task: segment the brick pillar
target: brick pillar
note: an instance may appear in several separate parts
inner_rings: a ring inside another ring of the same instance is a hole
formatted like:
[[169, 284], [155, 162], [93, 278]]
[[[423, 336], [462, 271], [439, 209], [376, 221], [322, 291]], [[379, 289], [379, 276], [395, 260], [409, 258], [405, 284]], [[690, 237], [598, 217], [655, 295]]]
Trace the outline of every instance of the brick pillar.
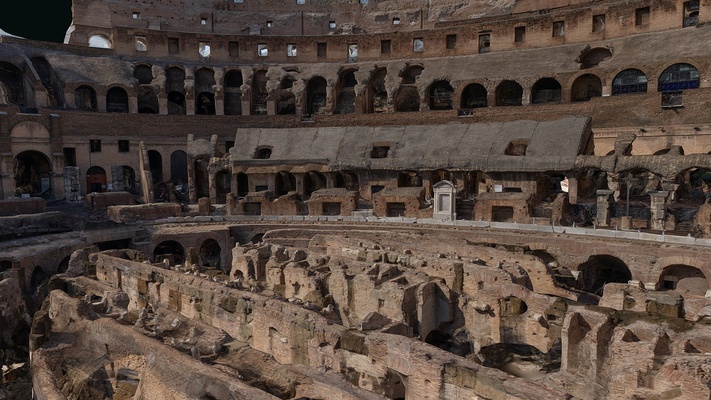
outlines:
[[610, 211], [612, 203], [612, 197], [613, 191], [609, 190], [597, 190], [597, 203], [596, 224], [599, 226], [603, 226], [605, 227], [610, 225], [611, 212]]

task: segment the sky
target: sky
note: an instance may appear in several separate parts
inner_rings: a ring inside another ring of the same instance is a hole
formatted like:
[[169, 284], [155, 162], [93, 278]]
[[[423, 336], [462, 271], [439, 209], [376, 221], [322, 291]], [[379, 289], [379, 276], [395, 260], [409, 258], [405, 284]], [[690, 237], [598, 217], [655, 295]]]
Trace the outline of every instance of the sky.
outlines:
[[0, 0], [4, 3], [0, 12], [0, 28], [8, 33], [30, 39], [58, 42], [63, 42], [65, 34], [71, 22], [71, 0]]

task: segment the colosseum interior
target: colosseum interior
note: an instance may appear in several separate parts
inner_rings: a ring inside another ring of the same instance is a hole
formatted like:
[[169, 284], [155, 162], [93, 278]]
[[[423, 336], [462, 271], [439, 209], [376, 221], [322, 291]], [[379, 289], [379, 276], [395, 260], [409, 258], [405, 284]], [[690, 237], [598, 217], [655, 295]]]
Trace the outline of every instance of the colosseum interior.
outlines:
[[73, 0], [72, 21], [63, 44], [0, 35], [0, 350], [3, 375], [0, 399], [324, 399], [562, 399], [711, 400], [711, 82], [711, 2], [707, 0], [502, 0], [496, 1], [326, 0]]

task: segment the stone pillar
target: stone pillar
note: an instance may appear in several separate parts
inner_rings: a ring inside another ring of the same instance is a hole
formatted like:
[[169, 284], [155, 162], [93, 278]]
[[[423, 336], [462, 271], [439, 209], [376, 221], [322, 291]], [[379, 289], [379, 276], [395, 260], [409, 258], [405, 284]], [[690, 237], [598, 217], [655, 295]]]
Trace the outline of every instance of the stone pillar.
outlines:
[[159, 112], [159, 114], [164, 115], [168, 115], [168, 101], [167, 94], [161, 92], [158, 96]]
[[651, 213], [650, 228], [653, 230], [664, 230], [665, 224], [665, 219], [666, 199], [669, 193], [668, 191], [650, 191], [650, 207]]
[[570, 204], [577, 204], [578, 202], [578, 182], [577, 177], [573, 176], [569, 176], [571, 177], [567, 177], [568, 181], [568, 200]]
[[443, 181], [437, 182], [432, 188], [434, 192], [434, 206], [433, 219], [440, 219], [450, 221], [456, 219], [456, 186], [451, 182], [444, 179]]
[[609, 190], [597, 190], [597, 202], [596, 225], [605, 227], [610, 225], [610, 219], [611, 215], [610, 211], [612, 203], [612, 197], [613, 191]]
[[244, 116], [252, 114], [251, 113], [251, 103], [249, 94], [243, 94], [241, 98], [242, 115]]
[[64, 192], [65, 202], [76, 203], [81, 201], [81, 186], [79, 168], [75, 167], [68, 166], [64, 168]]

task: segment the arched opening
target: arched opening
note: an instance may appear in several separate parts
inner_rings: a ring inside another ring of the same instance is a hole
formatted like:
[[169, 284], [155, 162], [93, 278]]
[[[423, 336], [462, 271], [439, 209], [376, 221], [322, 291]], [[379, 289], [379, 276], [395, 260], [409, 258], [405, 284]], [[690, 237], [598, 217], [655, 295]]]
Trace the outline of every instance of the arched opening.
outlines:
[[216, 173], [215, 176], [216, 200], [218, 204], [225, 204], [227, 196], [231, 191], [231, 172], [226, 170], [221, 170]]
[[207, 92], [202, 92], [197, 96], [196, 105], [196, 115], [215, 115], [215, 99], [213, 93]]
[[267, 99], [268, 95], [267, 86], [267, 80], [266, 71], [261, 70], [254, 73], [252, 88], [252, 115], [267, 115]]
[[48, 158], [44, 154], [31, 150], [19, 153], [13, 160], [14, 192], [18, 196], [25, 194], [47, 197], [51, 194], [51, 176], [52, 168]]
[[[33, 66], [37, 72], [43, 85], [47, 89], [48, 103], [51, 107], [65, 107], [65, 101], [64, 92], [54, 71], [48, 62], [44, 57], [33, 57], [31, 60]], [[0, 104], [2, 104], [2, 94], [0, 94]]]
[[36, 304], [41, 304], [45, 295], [44, 290], [46, 286], [49, 281], [50, 275], [43, 270], [40, 266], [36, 266], [33, 270], [31, 277], [29, 290], [31, 294], [35, 295]]
[[137, 80], [140, 85], [150, 84], [153, 80], [153, 75], [152, 68], [147, 65], [142, 64], [135, 66], [133, 75]]
[[3, 260], [1, 261], [0, 262], [0, 273], [8, 271], [13, 268], [13, 264], [11, 260]]
[[613, 80], [612, 91], [612, 95], [639, 93], [647, 93], [647, 85], [648, 81], [646, 75], [641, 71], [637, 69], [626, 69], [617, 74]]
[[397, 181], [398, 187], [422, 187], [422, 178], [417, 171], [399, 171]]
[[140, 87], [137, 91], [137, 99], [138, 113], [155, 114], [159, 114], [159, 103], [157, 95], [152, 87]]
[[431, 110], [448, 110], [452, 109], [452, 97], [454, 90], [447, 81], [436, 81], [430, 86], [429, 93], [429, 106]]
[[531, 103], [536, 104], [561, 102], [561, 86], [554, 78], [542, 78], [533, 85], [531, 93]]
[[200, 68], [195, 73], [195, 93], [197, 93], [195, 105], [195, 114], [200, 115], [215, 115], [215, 99], [213, 89], [216, 84], [213, 70], [206, 68]]
[[168, 115], [186, 115], [186, 104], [184, 83], [185, 79], [185, 73], [183, 69], [176, 67], [171, 67], [166, 69], [165, 73], [166, 75], [166, 85], [165, 90], [168, 95]]
[[372, 113], [379, 113], [387, 111], [387, 91], [385, 85], [385, 79], [387, 75], [387, 70], [384, 68], [379, 68], [372, 75], [368, 87], [368, 103], [367, 112]]
[[96, 34], [89, 37], [88, 42], [88, 47], [110, 49], [112, 48], [112, 44], [109, 38], [103, 35]]
[[403, 71], [401, 75], [401, 83], [398, 89], [395, 102], [395, 110], [399, 112], [415, 112], [420, 110], [420, 96], [416, 84], [416, 80], [423, 73], [424, 68], [420, 66], [410, 66]]
[[487, 107], [487, 98], [488, 94], [486, 89], [482, 84], [473, 83], [466, 86], [462, 92], [461, 100], [460, 104], [460, 108], [466, 108], [470, 109], [477, 108]]
[[338, 90], [335, 114], [353, 114], [355, 111], [355, 87], [357, 83], [353, 69], [342, 73], [339, 79], [337, 90]]
[[136, 186], [135, 173], [134, 169], [129, 166], [125, 165], [122, 168], [122, 182], [124, 190], [134, 194], [137, 194]]
[[204, 197], [209, 197], [209, 172], [208, 174], [209, 159], [206, 157], [197, 157], [194, 162], [195, 186], [196, 196], [198, 199]]
[[529, 139], [514, 139], [508, 144], [505, 150], [505, 155], [516, 156], [525, 156], [526, 154], [527, 148], [529, 144]]
[[596, 198], [597, 190], [609, 190], [607, 172], [597, 169], [585, 169], [578, 175], [578, 191], [579, 205], [581, 199], [588, 199], [592, 203]]
[[691, 168], [680, 173], [677, 177], [676, 182], [679, 186], [676, 192], [677, 198], [677, 203], [689, 203], [697, 206], [704, 203], [709, 198], [711, 198], [711, 169], [701, 168]]
[[659, 78], [658, 91], [664, 92], [669, 91], [678, 91], [688, 89], [694, 89], [699, 87], [700, 83], [700, 75], [698, 70], [693, 65], [684, 63], [678, 63], [670, 66], [663, 71]]
[[515, 296], [509, 296], [504, 298], [500, 299], [500, 309], [501, 317], [508, 317], [517, 316], [526, 313], [528, 309], [527, 303], [519, 298]]
[[175, 150], [171, 155], [171, 178], [172, 182], [176, 185], [176, 190], [176, 191], [180, 191], [177, 186], [182, 185], [186, 185], [188, 180], [187, 159], [187, 155], [185, 151], [179, 150]]
[[106, 111], [110, 113], [128, 113], [129, 110], [128, 105], [128, 96], [125, 90], [121, 88], [117, 87], [113, 87], [107, 91], [106, 98]]
[[708, 279], [700, 269], [687, 265], [679, 264], [676, 264], [665, 267], [660, 277], [659, 286], [659, 290], [672, 290], [683, 294], [704, 296], [709, 288]]
[[160, 263], [167, 259], [170, 265], [182, 264], [184, 261], [184, 248], [179, 242], [171, 240], [161, 242], [155, 248], [153, 254], [153, 261], [156, 263]]
[[424, 67], [419, 66], [411, 66], [407, 68], [402, 72], [401, 77], [401, 84], [405, 85], [408, 84], [415, 84], [418, 77], [423, 73]]
[[243, 78], [240, 70], [231, 70], [225, 75], [224, 82], [224, 115], [242, 115], [242, 94], [241, 87], [243, 84]]
[[632, 279], [632, 275], [626, 264], [618, 258], [610, 255], [594, 255], [589, 257], [587, 261], [577, 267], [580, 273], [578, 277], [578, 285], [581, 290], [601, 296], [603, 292], [603, 288], [605, 284], [613, 282], [620, 283], [626, 283]]
[[107, 187], [106, 172], [102, 167], [98, 166], [91, 166], [87, 171], [86, 176], [87, 188], [87, 192], [105, 192]]
[[306, 114], [322, 114], [326, 112], [327, 104], [327, 82], [323, 77], [317, 76], [310, 79], [307, 85], [306, 96]]
[[62, 259], [62, 261], [58, 264], [57, 268], [56, 273], [61, 274], [59, 273], [63, 273], [67, 271], [70, 259], [70, 256], [67, 256]]
[[167, 100], [168, 98], [168, 115], [186, 115], [185, 101], [186, 103], [185, 94], [175, 91], [168, 93]]
[[221, 248], [219, 244], [216, 240], [212, 239], [206, 239], [202, 244], [200, 248], [200, 258], [201, 266], [206, 266], [212, 268], [221, 268]]
[[608, 59], [612, 56], [612, 52], [607, 48], [594, 48], [587, 51], [579, 57], [579, 62], [581, 65], [581, 69], [585, 69], [593, 67], [599, 65], [603, 61]]
[[97, 111], [97, 104], [96, 93], [92, 87], [86, 86], [79, 86], [75, 91], [75, 107], [80, 110], [87, 111]]
[[497, 343], [482, 347], [479, 352], [479, 357], [483, 360], [482, 365], [491, 368], [495, 368], [517, 377], [535, 380], [543, 379], [547, 374], [559, 371], [560, 367], [560, 356], [555, 356], [561, 352], [561, 341], [557, 340], [553, 345], [548, 355], [530, 344], [504, 342], [506, 343]]
[[237, 194], [239, 197], [243, 197], [247, 195], [249, 192], [249, 179], [247, 174], [241, 172], [237, 174]]
[[344, 188], [348, 190], [355, 191], [359, 191], [359, 184], [357, 175], [351, 171], [340, 171], [336, 173], [334, 185], [337, 188]]
[[277, 100], [277, 115], [292, 115], [296, 114], [295, 95], [290, 90], [293, 86], [296, 79], [290, 75], [286, 75], [282, 80], [280, 85], [280, 89], [278, 93]]
[[162, 156], [159, 151], [153, 150], [148, 150], [149, 168], [152, 175], [153, 183], [163, 182], [163, 177]]
[[471, 343], [466, 340], [461, 340], [458, 338], [453, 336], [449, 333], [436, 330], [432, 330], [427, 335], [425, 342], [441, 349], [460, 356], [465, 357], [471, 353], [472, 351]]
[[587, 101], [594, 97], [600, 97], [602, 94], [602, 84], [600, 78], [592, 74], [585, 74], [580, 76], [573, 82], [571, 90], [571, 102], [583, 101]]
[[10, 104], [25, 105], [25, 101], [23, 79], [23, 74], [16, 66], [10, 63], [0, 61], [0, 83], [3, 86], [2, 93], [0, 93], [0, 104]]
[[296, 179], [294, 175], [285, 171], [281, 171], [276, 174], [275, 179], [275, 192], [276, 196], [282, 196], [287, 194], [292, 191], [296, 191]]
[[325, 175], [317, 171], [310, 171], [305, 174], [304, 179], [304, 198], [308, 199], [314, 191], [326, 188], [327, 183]]
[[502, 82], [497, 86], [495, 94], [496, 102], [496, 106], [518, 106], [522, 105], [523, 89], [518, 83], [514, 81], [507, 80]]
[[387, 398], [395, 400], [405, 400], [407, 397], [406, 393], [405, 378], [401, 374], [389, 368], [388, 367], [385, 377], [382, 382], [383, 394]]

